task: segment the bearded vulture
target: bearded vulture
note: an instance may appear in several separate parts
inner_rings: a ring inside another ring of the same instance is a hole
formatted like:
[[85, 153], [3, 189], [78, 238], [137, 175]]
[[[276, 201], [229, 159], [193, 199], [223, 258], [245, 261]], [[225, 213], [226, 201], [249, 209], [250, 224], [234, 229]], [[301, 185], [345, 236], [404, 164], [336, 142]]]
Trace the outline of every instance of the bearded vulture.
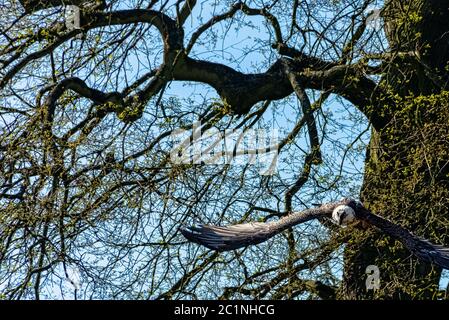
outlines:
[[349, 198], [345, 198], [337, 202], [327, 203], [315, 208], [311, 208], [303, 211], [290, 214], [276, 221], [264, 223], [260, 222], [253, 222], [228, 226], [224, 227], [209, 225], [202, 225], [198, 227], [181, 227], [180, 231], [188, 240], [205, 246], [210, 249], [220, 251], [227, 251], [261, 243], [289, 228], [313, 219], [327, 218], [339, 226], [346, 226], [357, 221], [377, 227], [385, 233], [401, 241], [406, 248], [418, 258], [424, 261], [433, 263], [445, 269], [449, 269], [449, 248], [439, 245], [435, 245], [424, 239], [417, 237], [404, 228], [391, 222], [386, 219], [374, 214], [367, 209], [358, 201]]

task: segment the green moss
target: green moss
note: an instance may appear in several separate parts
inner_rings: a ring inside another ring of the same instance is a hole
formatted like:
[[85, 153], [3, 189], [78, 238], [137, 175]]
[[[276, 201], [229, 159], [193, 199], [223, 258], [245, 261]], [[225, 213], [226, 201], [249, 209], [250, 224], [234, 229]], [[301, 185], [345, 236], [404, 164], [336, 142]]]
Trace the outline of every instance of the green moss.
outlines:
[[[366, 164], [365, 180], [362, 193], [364, 202], [370, 209], [409, 229], [414, 233], [435, 243], [449, 244], [449, 181], [448, 177], [449, 169], [449, 91], [444, 91], [439, 94], [401, 97], [394, 95], [390, 96], [395, 105], [389, 106], [396, 111], [389, 125], [381, 131], [373, 134], [370, 150], [370, 157]], [[438, 292], [437, 284], [440, 270], [419, 262], [398, 242], [380, 233], [367, 232], [361, 234], [357, 241], [357, 247], [373, 248], [372, 263], [379, 267], [384, 278], [382, 288], [374, 297], [383, 298], [393, 297], [410, 299], [419, 298], [435, 298]]]
[[220, 114], [225, 115], [232, 113], [232, 108], [230, 104], [228, 102], [226, 98], [221, 98], [223, 99], [218, 99], [211, 103], [212, 106], [215, 111]]

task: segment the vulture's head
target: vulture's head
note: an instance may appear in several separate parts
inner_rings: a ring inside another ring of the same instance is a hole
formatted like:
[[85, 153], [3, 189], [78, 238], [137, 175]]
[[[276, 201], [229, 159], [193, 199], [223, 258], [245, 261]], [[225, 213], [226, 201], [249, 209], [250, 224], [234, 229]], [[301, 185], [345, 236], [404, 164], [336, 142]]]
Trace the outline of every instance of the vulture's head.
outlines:
[[339, 205], [333, 210], [332, 215], [332, 219], [335, 224], [342, 226], [347, 225], [353, 222], [356, 218], [355, 214], [354, 209], [347, 205]]

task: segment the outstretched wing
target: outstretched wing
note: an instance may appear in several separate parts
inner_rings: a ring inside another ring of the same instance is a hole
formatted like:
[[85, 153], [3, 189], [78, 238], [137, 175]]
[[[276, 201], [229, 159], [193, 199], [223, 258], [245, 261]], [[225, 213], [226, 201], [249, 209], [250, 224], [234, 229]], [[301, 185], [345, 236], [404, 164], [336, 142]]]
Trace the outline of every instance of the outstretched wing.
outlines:
[[409, 251], [421, 260], [433, 263], [445, 269], [449, 269], [449, 248], [439, 245], [434, 245], [429, 241], [416, 236], [406, 229], [384, 218], [372, 213], [364, 207], [358, 207], [356, 210], [356, 214], [358, 218], [362, 219], [375, 226], [387, 234], [401, 241]]
[[224, 251], [238, 249], [250, 245], [258, 244], [265, 241], [275, 235], [290, 227], [307, 221], [325, 216], [330, 217], [333, 209], [342, 202], [325, 204], [318, 208], [313, 208], [291, 214], [284, 217], [277, 221], [265, 223], [259, 222], [253, 222], [228, 226], [224, 227], [209, 225], [201, 225], [198, 227], [181, 227], [180, 231], [188, 240], [205, 246], [213, 250]]
[[209, 225], [202, 225], [198, 227], [186, 227], [180, 229], [181, 233], [189, 240], [205, 246], [211, 249], [221, 251], [236, 249], [250, 245], [261, 243], [274, 235], [268, 223], [251, 222], [251, 223], [240, 224], [224, 227]]
[[274, 222], [265, 223], [255, 222], [233, 225], [225, 227], [206, 225], [202, 225], [198, 227], [183, 227], [179, 230], [188, 240], [205, 246], [213, 250], [224, 251], [236, 249], [250, 245], [259, 244], [288, 228], [307, 221], [318, 218], [326, 217], [331, 218], [333, 209], [342, 204], [351, 206], [355, 211], [357, 219], [361, 219], [378, 228], [387, 234], [401, 241], [409, 251], [421, 260], [433, 263], [445, 269], [449, 269], [449, 248], [439, 245], [435, 245], [424, 239], [419, 238], [406, 229], [384, 218], [374, 214], [368, 210], [359, 203], [350, 199], [344, 199], [341, 201], [322, 205], [317, 208], [308, 209], [304, 211], [293, 213]]

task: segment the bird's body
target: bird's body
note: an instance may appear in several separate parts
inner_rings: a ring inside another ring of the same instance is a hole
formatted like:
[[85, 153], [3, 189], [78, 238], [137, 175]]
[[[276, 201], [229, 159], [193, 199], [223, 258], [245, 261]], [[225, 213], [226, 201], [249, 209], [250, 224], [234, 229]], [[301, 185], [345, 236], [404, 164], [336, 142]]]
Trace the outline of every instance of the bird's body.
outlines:
[[214, 250], [223, 251], [232, 250], [263, 242], [286, 229], [313, 219], [329, 218], [336, 224], [340, 226], [346, 226], [355, 222], [361, 222], [365, 225], [369, 225], [377, 227], [385, 233], [401, 241], [406, 248], [421, 260], [433, 263], [445, 269], [449, 269], [449, 249], [443, 246], [431, 244], [429, 241], [419, 238], [404, 228], [390, 221], [372, 213], [359, 202], [354, 200], [345, 198], [337, 202], [325, 204], [317, 208], [313, 208], [290, 214], [276, 221], [264, 223], [256, 222], [233, 225], [225, 227], [206, 225], [202, 225], [198, 227], [189, 227], [180, 229], [181, 233], [189, 240], [200, 244]]

